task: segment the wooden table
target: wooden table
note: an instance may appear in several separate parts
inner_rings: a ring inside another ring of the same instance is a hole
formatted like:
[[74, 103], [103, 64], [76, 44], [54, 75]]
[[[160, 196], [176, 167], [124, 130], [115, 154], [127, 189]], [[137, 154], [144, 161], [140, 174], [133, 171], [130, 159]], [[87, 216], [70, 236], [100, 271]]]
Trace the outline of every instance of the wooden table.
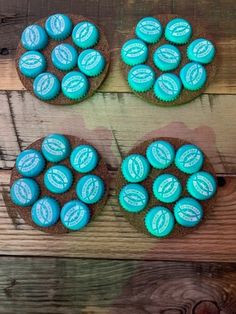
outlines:
[[[94, 144], [103, 153], [113, 179], [122, 158], [133, 145], [145, 138], [162, 135], [181, 137], [200, 145], [213, 163], [219, 177], [219, 194], [216, 206], [206, 224], [197, 231], [181, 239], [169, 239], [161, 241], [137, 233], [122, 216], [118, 209], [113, 180], [108, 204], [99, 218], [83, 231], [63, 236], [51, 236], [32, 229], [14, 213], [9, 217], [1, 194], [0, 201], [0, 313], [113, 313], [132, 314], [157, 313], [168, 314], [193, 313], [197, 314], [236, 313], [236, 125], [235, 121], [236, 107], [236, 24], [236, 8], [234, 0], [159, 0], [84, 0], [80, 1], [0, 0], [0, 186], [1, 192], [9, 192], [9, 177], [17, 155], [31, 142], [51, 132], [64, 133], [81, 136]], [[132, 94], [121, 74], [119, 64], [119, 48], [130, 28], [140, 17], [162, 13], [175, 13], [205, 25], [216, 38], [219, 58], [218, 71], [216, 78], [204, 95], [186, 105], [168, 109], [156, 107], [146, 103]], [[112, 55], [112, 64], [109, 76], [97, 94], [79, 105], [58, 107], [42, 103], [25, 91], [16, 73], [14, 59], [17, 43], [24, 27], [37, 19], [55, 12], [69, 12], [81, 14], [93, 19], [104, 28], [110, 43]]]

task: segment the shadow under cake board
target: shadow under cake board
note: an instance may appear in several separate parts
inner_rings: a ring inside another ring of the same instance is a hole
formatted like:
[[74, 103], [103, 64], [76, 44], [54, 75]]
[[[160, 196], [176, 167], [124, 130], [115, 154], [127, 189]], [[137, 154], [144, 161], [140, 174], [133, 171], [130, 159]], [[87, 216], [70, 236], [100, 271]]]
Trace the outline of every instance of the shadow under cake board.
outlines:
[[[144, 186], [147, 190], [149, 195], [149, 201], [145, 209], [138, 213], [131, 213], [125, 210], [119, 205], [120, 210], [129, 223], [136, 228], [136, 230], [152, 237], [153, 237], [147, 230], [144, 223], [144, 219], [147, 213], [152, 207], [157, 206], [163, 206], [169, 209], [173, 212], [174, 203], [164, 203], [157, 200], [153, 194], [152, 189], [153, 182], [156, 177], [162, 174], [168, 173], [176, 176], [180, 180], [183, 190], [180, 198], [183, 197], [191, 197], [186, 188], [186, 184], [187, 180], [190, 175], [186, 174], [181, 171], [172, 163], [168, 168], [161, 170], [156, 169], [152, 167], [149, 175], [147, 179], [139, 183]], [[216, 194], [211, 199], [204, 201], [199, 201], [203, 208], [204, 215], [202, 220], [198, 226], [194, 227], [183, 227], [176, 223], [173, 232], [167, 237], [181, 237], [185, 235], [193, 232], [202, 225], [209, 216], [210, 216], [211, 212], [215, 205], [216, 199]], [[188, 144], [194, 144], [177, 138], [163, 137], [146, 140], [133, 148], [128, 152], [127, 156], [135, 153], [140, 154], [146, 157], [146, 150], [149, 145], [153, 142], [158, 140], [162, 140], [167, 141], [173, 145], [176, 150], [183, 145]], [[122, 174], [121, 170], [120, 168], [117, 175], [116, 184], [117, 194], [119, 198], [119, 193], [122, 187], [128, 183], [125, 179]], [[216, 181], [216, 174], [213, 167], [210, 162], [207, 156], [203, 152], [204, 158], [204, 162], [202, 170], [209, 172], [213, 175]]]
[[[87, 77], [89, 81], [90, 88], [86, 96], [78, 100], [72, 100], [64, 96], [62, 92], [54, 99], [47, 101], [43, 101], [50, 104], [63, 105], [76, 104], [92, 96], [100, 86], [105, 79], [108, 73], [110, 62], [110, 49], [106, 38], [103, 30], [91, 20], [84, 17], [71, 14], [67, 14], [70, 18], [74, 26], [82, 21], [88, 21], [96, 25], [99, 30], [100, 37], [98, 43], [91, 49], [96, 49], [102, 53], [106, 61], [105, 67], [102, 73], [95, 77]], [[45, 56], [47, 63], [47, 67], [46, 71], [50, 72], [57, 76], [60, 82], [65, 75], [70, 72], [70, 71], [61, 71], [54, 67], [51, 60], [51, 53], [54, 48], [58, 45], [62, 43], [67, 43], [73, 46], [77, 50], [78, 54], [83, 50], [76, 46], [73, 42], [71, 36], [64, 40], [58, 41], [54, 40], [49, 37], [49, 42], [45, 49], [39, 51]], [[22, 54], [26, 52], [27, 50], [23, 48], [23, 47], [20, 41], [17, 48], [16, 57], [16, 66], [18, 74], [22, 83], [27, 90], [36, 97], [33, 91], [33, 83], [34, 79], [28, 78], [23, 75], [20, 71], [18, 66], [19, 60]], [[39, 20], [33, 23], [43, 27], [48, 16], [44, 18]], [[79, 71], [77, 65], [72, 71]]]
[[[39, 185], [41, 193], [40, 192], [40, 197], [47, 196], [55, 198], [59, 203], [61, 207], [66, 203], [71, 200], [78, 199], [75, 188], [78, 180], [86, 174], [79, 173], [71, 167], [69, 157], [61, 162], [56, 163], [46, 162], [46, 166], [43, 172], [38, 176], [34, 178]], [[73, 174], [73, 183], [69, 191], [61, 194], [56, 194], [51, 192], [47, 190], [43, 182], [45, 173], [48, 168], [54, 165], [60, 165], [58, 164], [67, 166], [71, 170]], [[105, 193], [102, 199], [98, 202], [94, 204], [88, 204], [91, 213], [91, 217], [90, 221], [94, 220], [96, 216], [100, 214], [104, 207], [106, 203], [108, 196], [110, 181], [108, 170], [105, 162], [101, 156], [98, 151], [99, 161], [97, 167], [92, 171], [88, 174], [93, 174], [99, 176], [104, 181], [105, 187]], [[31, 216], [31, 206], [25, 207], [21, 207], [16, 205], [12, 202], [7, 202], [7, 207], [9, 212], [13, 211], [18, 212], [20, 216], [24, 219], [26, 223], [41, 231], [47, 232], [48, 233], [59, 234], [71, 232], [75, 232], [68, 229], [63, 226], [60, 220], [54, 225], [50, 227], [43, 228], [38, 226], [32, 221]], [[72, 150], [79, 145], [90, 145], [87, 141], [70, 135], [65, 135], [69, 141], [71, 145]], [[26, 149], [35, 149], [41, 152], [41, 145], [44, 139], [42, 138], [37, 140], [33, 143], [29, 145]], [[14, 182], [14, 181], [22, 177], [18, 172], [15, 165], [11, 173], [10, 184], [10, 188]]]
[[[176, 45], [172, 43], [165, 39], [164, 34], [165, 26], [171, 19], [180, 17], [178, 15], [166, 14], [167, 15], [162, 14], [160, 15], [154, 15], [153, 17], [157, 18], [160, 22], [163, 28], [163, 33], [161, 39], [155, 44], [147, 44], [149, 51], [148, 56], [148, 60], [144, 64], [150, 65], [156, 74], [156, 77], [160, 76], [163, 73], [173, 73], [179, 76], [180, 69], [186, 64], [190, 62], [187, 57], [186, 51], [189, 44], [194, 40], [198, 38], [205, 38], [211, 41], [215, 46], [214, 40], [211, 35], [207, 33], [207, 29], [204, 29], [204, 26], [198, 24], [193, 22], [190, 18], [187, 19], [190, 23], [192, 27], [192, 36], [187, 44], [183, 45]], [[153, 88], [146, 92], [136, 92], [130, 88], [131, 91], [139, 97], [146, 101], [158, 106], [165, 106], [163, 107], [175, 106], [187, 103], [194, 99], [203, 93], [204, 91], [210, 84], [213, 81], [216, 74], [217, 65], [217, 52], [214, 60], [209, 64], [203, 65], [207, 72], [207, 80], [204, 86], [200, 89], [196, 91], [189, 91], [183, 88], [180, 95], [176, 100], [169, 102], [161, 101], [154, 95]], [[156, 49], [163, 44], [171, 44], [177, 47], [180, 51], [182, 57], [181, 62], [177, 69], [171, 71], [163, 72], [158, 69], [154, 64], [152, 56]], [[128, 72], [131, 68], [131, 66], [126, 65], [121, 59], [120, 64], [121, 68], [126, 81], [127, 81]], [[128, 40], [134, 38], [138, 38], [135, 34], [135, 28], [134, 26], [124, 42]]]

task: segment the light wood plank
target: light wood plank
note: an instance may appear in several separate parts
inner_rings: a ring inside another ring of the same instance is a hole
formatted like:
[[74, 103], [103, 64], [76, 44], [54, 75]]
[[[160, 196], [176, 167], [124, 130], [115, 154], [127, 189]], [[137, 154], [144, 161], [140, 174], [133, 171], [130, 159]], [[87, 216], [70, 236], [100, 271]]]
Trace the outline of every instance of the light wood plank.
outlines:
[[236, 246], [235, 248], [236, 234], [235, 224], [236, 222], [236, 213], [235, 209], [236, 199], [236, 177], [225, 177], [226, 184], [218, 189], [217, 203], [211, 215], [204, 225], [193, 233], [185, 237], [177, 239], [170, 239], [160, 240], [149, 237], [139, 233], [131, 227], [122, 215], [119, 210], [114, 188], [114, 181], [115, 173], [111, 173], [113, 179], [108, 203], [100, 216], [86, 228], [80, 232], [59, 236], [48, 235], [38, 231], [34, 230], [20, 219], [17, 213], [12, 213], [10, 219], [1, 193], [5, 194], [9, 189], [9, 181], [10, 171], [0, 171], [0, 254], [7, 255], [54, 256], [104, 258], [166, 260], [217, 261], [227, 261], [236, 262]]
[[[235, 28], [236, 10], [234, 10], [234, 0], [225, 0], [223, 6], [220, 0], [182, 1], [157, 1], [151, 0], [145, 1], [145, 14], [142, 0], [135, 1], [113, 0], [94, 1], [90, 0], [81, 0], [79, 5], [74, 1], [70, 0], [65, 4], [58, 0], [50, 1], [50, 5], [46, 5], [47, 1], [37, 0], [30, 0], [26, 3], [19, 5], [20, 2], [15, 0], [8, 3], [3, 0], [0, 4], [0, 8], [2, 19], [0, 23], [1, 48], [7, 48], [9, 55], [0, 57], [1, 78], [0, 83], [0, 90], [22, 90], [23, 87], [18, 77], [15, 69], [14, 58], [17, 45], [21, 33], [26, 25], [35, 21], [40, 18], [56, 12], [71, 12], [81, 14], [93, 19], [103, 27], [110, 43], [112, 60], [111, 69], [109, 76], [106, 81], [100, 89], [100, 91], [107, 92], [126, 92], [130, 91], [120, 70], [119, 57], [119, 51], [121, 46], [130, 30], [143, 15], [163, 14], [170, 13], [177, 14], [195, 21], [196, 25], [204, 25], [207, 31], [215, 38], [217, 46], [217, 54], [219, 55], [218, 70], [215, 80], [207, 89], [206, 93], [224, 94], [236, 94], [236, 88], [235, 79], [236, 65], [235, 52], [236, 46], [236, 32]], [[210, 16], [208, 13], [210, 8]]]
[[147, 138], [162, 136], [170, 136], [182, 138], [195, 143], [203, 149], [210, 159], [218, 173], [236, 174], [236, 164], [235, 159], [236, 151], [235, 96], [231, 95], [204, 95], [186, 105], [173, 108], [158, 108], [143, 101], [132, 94], [115, 93], [98, 94], [78, 105], [63, 107], [52, 106], [41, 102], [26, 92], [0, 92], [1, 104], [0, 127], [4, 136], [0, 136], [0, 147], [3, 152], [1, 156], [1, 169], [7, 169], [14, 166], [14, 160], [19, 152], [19, 147], [22, 149], [38, 138], [54, 132], [69, 134], [82, 137], [94, 144], [100, 151], [111, 169], [117, 169], [123, 157], [132, 146]]
[[44, 258], [26, 258], [0, 257], [0, 313], [9, 314], [66, 313], [70, 314], [77, 313], [89, 314], [96, 313], [104, 314], [113, 313], [120, 313], [124, 314], [135, 313], [141, 314], [150, 313], [158, 313], [215, 314], [219, 313], [226, 314], [233, 314], [236, 310], [236, 292], [235, 288], [236, 282], [235, 265], [229, 264], [219, 264], [160, 262], [145, 261], [143, 262], [110, 260], [87, 260]]

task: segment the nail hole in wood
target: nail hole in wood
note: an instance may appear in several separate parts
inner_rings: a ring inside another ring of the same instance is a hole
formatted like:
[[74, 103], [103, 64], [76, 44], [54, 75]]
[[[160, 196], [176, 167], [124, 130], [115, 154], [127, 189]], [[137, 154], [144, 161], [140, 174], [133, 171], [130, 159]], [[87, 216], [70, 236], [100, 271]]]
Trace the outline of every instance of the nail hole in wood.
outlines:
[[221, 177], [217, 177], [217, 182], [219, 187], [223, 187], [226, 183], [226, 181], [224, 177], [220, 176]]
[[9, 54], [9, 50], [6, 48], [1, 48], [0, 50], [0, 54], [3, 55], [8, 55]]

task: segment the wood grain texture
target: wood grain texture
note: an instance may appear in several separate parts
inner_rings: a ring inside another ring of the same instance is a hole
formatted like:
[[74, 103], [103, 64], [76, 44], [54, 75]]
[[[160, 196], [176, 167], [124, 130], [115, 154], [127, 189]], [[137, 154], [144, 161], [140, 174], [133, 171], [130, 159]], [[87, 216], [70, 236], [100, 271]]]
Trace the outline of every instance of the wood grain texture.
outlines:
[[87, 260], [44, 258], [24, 258], [0, 257], [0, 313], [7, 314], [55, 313], [70, 314], [77, 313], [90, 314], [94, 313], [107, 314], [130, 314], [150, 314], [232, 314], [236, 313], [236, 264], [158, 262], [146, 261], [141, 262], [131, 261]]
[[236, 30], [234, 25], [236, 17], [235, 2], [232, 0], [223, 1], [219, 0], [216, 1], [212, 0], [190, 1], [186, 0], [178, 1], [164, 1], [146, 0], [144, 11], [143, 0], [101, 0], [103, 1], [83, 0], [79, 2], [72, 0], [64, 2], [58, 0], [54, 0], [49, 2], [41, 0], [34, 0], [22, 1], [22, 5], [20, 5], [21, 1], [14, 0], [10, 1], [0, 1], [0, 10], [1, 14], [0, 25], [0, 35], [1, 39], [0, 48], [0, 63], [1, 73], [0, 90], [22, 90], [23, 87], [17, 75], [14, 63], [15, 52], [21, 33], [25, 26], [40, 18], [56, 12], [65, 12], [83, 15], [93, 19], [105, 29], [105, 33], [108, 39], [111, 50], [112, 63], [109, 76], [103, 85], [101, 86], [100, 91], [107, 92], [126, 92], [130, 91], [124, 78], [120, 70], [119, 57], [119, 51], [122, 44], [130, 30], [140, 18], [146, 15], [163, 14], [177, 14], [184, 17], [193, 19], [195, 23], [203, 26], [215, 37], [217, 45], [217, 53], [219, 57], [218, 71], [215, 80], [206, 91], [207, 93], [228, 94], [232, 94], [236, 93], [235, 73], [236, 71], [236, 61], [234, 52], [236, 48]]
[[[236, 233], [235, 225], [236, 219], [235, 202], [236, 198], [235, 163], [236, 148], [234, 144], [236, 140], [235, 123], [233, 106], [236, 100], [236, 96], [204, 95], [187, 105], [168, 110], [147, 104], [133, 95], [129, 94], [112, 93], [106, 94], [98, 93], [92, 98], [78, 105], [65, 107], [59, 111], [57, 106], [50, 106], [39, 101], [26, 92], [0, 92], [0, 121], [1, 135], [0, 139], [1, 157], [1, 166], [0, 179], [2, 191], [8, 191], [10, 171], [19, 152], [33, 141], [49, 133], [58, 132], [79, 136], [92, 143], [99, 151], [107, 163], [113, 180], [113, 186], [108, 204], [102, 214], [86, 230], [71, 235], [59, 237], [45, 235], [33, 229], [27, 225], [14, 213], [9, 217], [2, 199], [0, 210], [0, 254], [18, 255], [67, 256], [104, 258], [121, 258], [154, 259], [218, 261], [236, 261], [236, 249], [235, 245]], [[226, 183], [220, 190], [217, 205], [207, 223], [196, 232], [183, 239], [168, 239], [164, 241], [159, 241], [137, 233], [122, 216], [119, 211], [117, 201], [114, 194], [114, 177], [122, 158], [132, 146], [145, 139], [159, 136], [174, 136], [188, 140], [200, 146], [209, 157], [218, 175], [226, 174]]]
[[[236, 197], [236, 177], [226, 177], [224, 186], [219, 188], [216, 206], [212, 211], [207, 221], [197, 230], [191, 234], [182, 238], [165, 239], [161, 240], [155, 239], [137, 232], [125, 219], [120, 212], [118, 208], [117, 199], [115, 195], [114, 179], [111, 181], [113, 185], [109, 197], [108, 202], [101, 214], [82, 231], [66, 235], [57, 236], [47, 235], [34, 229], [28, 225], [14, 212], [10, 212], [10, 217], [7, 211], [5, 204], [6, 198], [6, 194], [9, 190], [9, 181], [10, 171], [0, 171], [0, 254], [7, 255], [19, 255], [42, 256], [107, 258], [162, 260], [216, 261], [225, 261], [236, 262], [236, 246], [235, 248], [236, 234], [235, 224], [236, 222], [235, 201]], [[111, 172], [111, 176], [114, 177], [115, 173]]]
[[146, 103], [132, 94], [111, 93], [107, 94], [100, 93], [78, 105], [63, 107], [63, 111], [56, 106], [50, 106], [38, 100], [26, 92], [0, 92], [0, 130], [1, 134], [0, 141], [0, 169], [9, 169], [13, 167], [16, 157], [21, 150], [37, 139], [50, 133], [57, 132], [81, 137], [95, 145], [103, 156], [111, 169], [117, 169], [123, 156], [136, 144], [146, 139], [161, 136], [178, 137], [194, 143], [200, 146], [209, 158], [217, 173], [236, 174], [236, 164], [235, 160], [236, 150], [236, 127], [234, 113], [234, 108], [236, 96], [230, 95], [204, 95], [184, 106], [169, 109], [156, 107]]

